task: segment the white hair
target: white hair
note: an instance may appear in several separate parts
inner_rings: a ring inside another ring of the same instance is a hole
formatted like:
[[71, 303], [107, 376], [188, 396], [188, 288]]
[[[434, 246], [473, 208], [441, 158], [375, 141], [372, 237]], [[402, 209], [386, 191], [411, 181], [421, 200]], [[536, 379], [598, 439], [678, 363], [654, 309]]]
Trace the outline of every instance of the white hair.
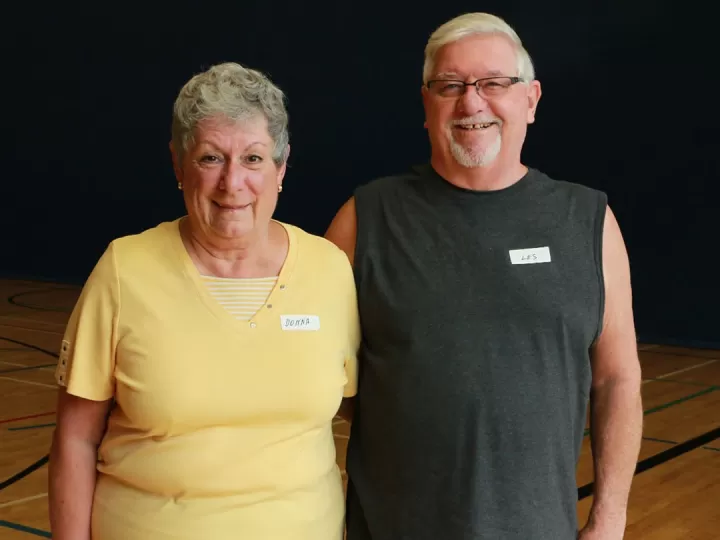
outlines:
[[524, 47], [517, 33], [502, 18], [486, 13], [468, 13], [459, 16], [445, 23], [436, 29], [429, 38], [425, 50], [425, 58], [423, 72], [423, 82], [427, 83], [432, 74], [434, 67], [436, 55], [441, 47], [472, 35], [485, 34], [501, 34], [510, 39], [515, 44], [517, 63], [517, 75], [527, 82], [534, 80], [535, 74], [533, 63], [530, 56]]
[[457, 142], [451, 132], [448, 137], [449, 137], [451, 153], [457, 162], [462, 166], [468, 168], [487, 166], [495, 160], [499, 154], [502, 148], [502, 137], [499, 132], [494, 141], [483, 151], [478, 151], [475, 149], [468, 149]]
[[198, 122], [211, 117], [220, 116], [236, 122], [248, 120], [261, 116], [266, 117], [269, 134], [274, 143], [273, 159], [279, 166], [287, 160], [289, 147], [288, 116], [285, 105], [285, 94], [267, 76], [260, 72], [237, 64], [228, 62], [213, 66], [207, 70], [192, 77], [182, 88], [174, 103], [172, 125], [172, 142], [175, 152], [181, 157], [188, 149], [193, 139], [193, 133]]

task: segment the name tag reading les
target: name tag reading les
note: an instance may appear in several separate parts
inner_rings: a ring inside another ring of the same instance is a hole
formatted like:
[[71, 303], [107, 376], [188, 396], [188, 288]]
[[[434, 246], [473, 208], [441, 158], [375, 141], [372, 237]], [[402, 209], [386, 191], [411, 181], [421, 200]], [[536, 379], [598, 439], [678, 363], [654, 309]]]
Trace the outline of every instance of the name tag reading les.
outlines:
[[513, 265], [522, 264], [526, 264], [551, 263], [551, 257], [549, 247], [540, 247], [536, 248], [509, 250], [510, 260]]

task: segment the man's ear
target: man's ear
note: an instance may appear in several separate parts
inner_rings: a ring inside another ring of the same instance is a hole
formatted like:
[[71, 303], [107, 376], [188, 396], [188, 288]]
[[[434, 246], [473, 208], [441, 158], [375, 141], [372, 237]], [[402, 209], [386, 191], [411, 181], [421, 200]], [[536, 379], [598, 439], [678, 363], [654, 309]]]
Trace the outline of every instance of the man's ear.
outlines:
[[542, 94], [542, 90], [540, 82], [534, 79], [528, 86], [528, 92], [527, 97], [528, 101], [527, 122], [529, 124], [533, 124], [535, 120], [538, 103]]

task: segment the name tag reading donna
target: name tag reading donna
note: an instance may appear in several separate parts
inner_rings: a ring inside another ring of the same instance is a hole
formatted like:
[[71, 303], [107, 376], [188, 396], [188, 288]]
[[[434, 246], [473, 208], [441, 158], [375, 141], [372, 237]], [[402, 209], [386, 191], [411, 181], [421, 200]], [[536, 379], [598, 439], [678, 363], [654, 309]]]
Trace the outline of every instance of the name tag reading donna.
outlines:
[[528, 264], [547, 263], [551, 262], [551, 257], [549, 247], [539, 247], [537, 248], [510, 250], [509, 253], [512, 265], [523, 264]]
[[284, 331], [318, 331], [320, 328], [320, 321], [319, 316], [313, 315], [281, 315], [281, 326]]

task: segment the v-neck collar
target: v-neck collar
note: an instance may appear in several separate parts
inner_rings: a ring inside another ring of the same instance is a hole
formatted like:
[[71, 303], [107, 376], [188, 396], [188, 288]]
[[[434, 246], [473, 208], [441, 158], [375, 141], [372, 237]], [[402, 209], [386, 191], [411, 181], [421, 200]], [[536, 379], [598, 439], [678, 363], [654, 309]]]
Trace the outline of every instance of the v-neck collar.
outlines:
[[173, 223], [174, 246], [181, 262], [186, 280], [190, 282], [191, 287], [205, 306], [226, 328], [234, 333], [245, 332], [261, 328], [269, 324], [280, 324], [280, 315], [284, 302], [284, 297], [296, 260], [298, 248], [297, 244], [298, 240], [294, 229], [287, 224], [274, 220], [278, 224], [284, 228], [288, 238], [288, 252], [277, 279], [276, 283], [264, 304], [250, 320], [246, 321], [238, 320], [213, 297], [204, 282], [201, 274], [192, 260], [183, 242], [180, 232], [181, 217]]

